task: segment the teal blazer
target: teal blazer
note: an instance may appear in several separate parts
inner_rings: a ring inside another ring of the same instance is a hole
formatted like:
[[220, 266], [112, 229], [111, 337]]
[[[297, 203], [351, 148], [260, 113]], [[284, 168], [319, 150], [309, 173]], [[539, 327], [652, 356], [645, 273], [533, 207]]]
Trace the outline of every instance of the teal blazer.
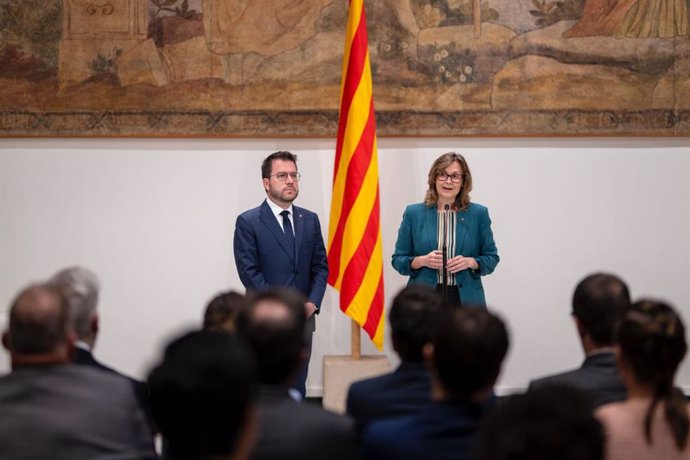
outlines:
[[[462, 303], [467, 305], [486, 306], [486, 302], [481, 277], [492, 273], [500, 260], [491, 228], [491, 220], [486, 207], [476, 203], [470, 203], [467, 210], [457, 212], [456, 246], [456, 254], [448, 254], [449, 259], [457, 255], [475, 258], [479, 264], [479, 271], [464, 270], [456, 274], [456, 283], [459, 289]], [[401, 274], [409, 277], [408, 285], [415, 284], [425, 284], [433, 286], [437, 285], [437, 270], [426, 267], [416, 270], [411, 270], [410, 265], [414, 257], [427, 254], [431, 251], [438, 249], [437, 234], [437, 210], [435, 206], [429, 207], [422, 203], [408, 205], [404, 213], [392, 259], [392, 265]]]

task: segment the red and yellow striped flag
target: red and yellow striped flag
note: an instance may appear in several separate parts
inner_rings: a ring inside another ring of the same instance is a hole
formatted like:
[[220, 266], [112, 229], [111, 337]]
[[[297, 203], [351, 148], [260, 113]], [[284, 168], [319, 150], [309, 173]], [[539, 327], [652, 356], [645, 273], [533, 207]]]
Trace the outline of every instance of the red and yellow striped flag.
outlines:
[[366, 22], [363, 0], [350, 0], [343, 65], [339, 118], [328, 241], [329, 284], [340, 291], [340, 308], [366, 331], [380, 351], [383, 347], [384, 327], [383, 312], [384, 304], [383, 267], [378, 178], [378, 165], [372, 83]]

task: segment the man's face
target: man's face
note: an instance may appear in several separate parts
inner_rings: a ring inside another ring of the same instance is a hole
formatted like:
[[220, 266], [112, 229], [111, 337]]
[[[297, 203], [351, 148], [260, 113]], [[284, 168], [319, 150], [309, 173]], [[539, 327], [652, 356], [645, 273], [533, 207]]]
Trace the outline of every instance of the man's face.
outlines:
[[299, 193], [299, 180], [293, 177], [298, 171], [295, 162], [278, 159], [272, 160], [271, 175], [269, 178], [263, 178], [264, 187], [270, 199], [281, 207], [286, 208], [296, 199]]

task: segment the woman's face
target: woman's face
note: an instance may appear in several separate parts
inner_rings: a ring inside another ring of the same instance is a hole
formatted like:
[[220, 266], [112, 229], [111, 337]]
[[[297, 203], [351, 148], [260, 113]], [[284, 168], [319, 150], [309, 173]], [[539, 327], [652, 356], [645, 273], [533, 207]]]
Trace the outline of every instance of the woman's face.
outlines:
[[436, 180], [436, 188], [440, 203], [452, 203], [460, 191], [463, 179], [463, 172], [460, 164], [456, 161], [437, 173]]

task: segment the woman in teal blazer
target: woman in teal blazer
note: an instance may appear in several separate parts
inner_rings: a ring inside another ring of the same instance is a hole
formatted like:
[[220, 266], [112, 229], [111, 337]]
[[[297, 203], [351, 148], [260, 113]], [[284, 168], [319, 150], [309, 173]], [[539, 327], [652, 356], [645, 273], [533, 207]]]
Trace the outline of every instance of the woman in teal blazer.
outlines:
[[448, 276], [445, 281], [449, 302], [486, 307], [486, 302], [481, 277], [492, 273], [499, 261], [499, 257], [491, 228], [491, 221], [486, 207], [470, 201], [469, 193], [472, 189], [472, 177], [466, 160], [458, 153], [450, 152], [442, 155], [433, 163], [428, 176], [428, 188], [424, 202], [410, 205], [405, 209], [392, 260], [393, 267], [401, 274], [409, 277], [408, 284], [427, 284], [436, 287], [439, 292], [443, 291], [442, 258], [443, 237], [444, 233], [447, 245], [447, 268]]

